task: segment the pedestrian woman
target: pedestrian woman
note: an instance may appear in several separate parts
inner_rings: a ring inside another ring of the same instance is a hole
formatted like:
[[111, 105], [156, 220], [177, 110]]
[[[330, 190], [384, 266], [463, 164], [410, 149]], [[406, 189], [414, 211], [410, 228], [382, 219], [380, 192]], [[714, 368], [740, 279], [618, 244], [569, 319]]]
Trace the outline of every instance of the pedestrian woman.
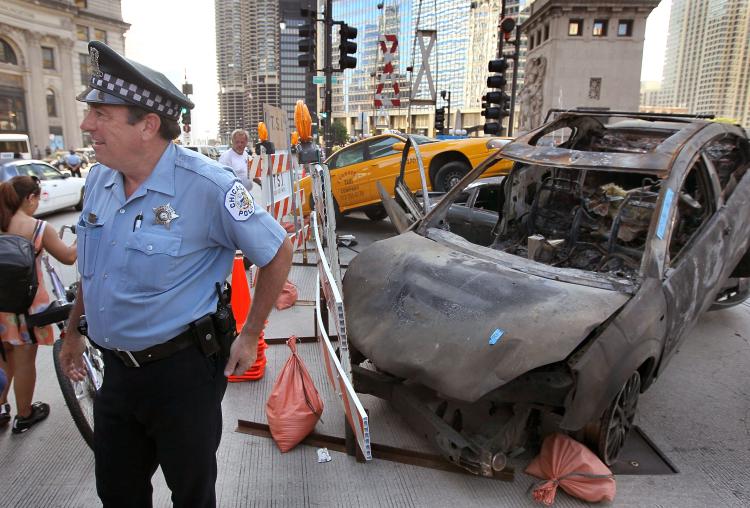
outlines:
[[[54, 341], [52, 325], [29, 329], [23, 315], [0, 312], [0, 346], [3, 350], [0, 356], [0, 368], [6, 372], [8, 382], [0, 395], [0, 427], [6, 426], [10, 420], [10, 406], [7, 402], [8, 390], [13, 386], [16, 402], [16, 412], [12, 429], [13, 433], [23, 433], [49, 415], [49, 404], [32, 401], [36, 378], [35, 362], [38, 344], [51, 345]], [[37, 255], [36, 261], [39, 286], [28, 313], [32, 314], [45, 309], [51, 301], [44, 285], [39, 255], [44, 248], [54, 257], [64, 264], [72, 265], [77, 259], [76, 244], [68, 246], [59, 238], [53, 228], [48, 228], [45, 221], [34, 219], [33, 215], [39, 206], [41, 188], [38, 180], [28, 176], [17, 176], [0, 185], [0, 232], [22, 236], [32, 241]]]

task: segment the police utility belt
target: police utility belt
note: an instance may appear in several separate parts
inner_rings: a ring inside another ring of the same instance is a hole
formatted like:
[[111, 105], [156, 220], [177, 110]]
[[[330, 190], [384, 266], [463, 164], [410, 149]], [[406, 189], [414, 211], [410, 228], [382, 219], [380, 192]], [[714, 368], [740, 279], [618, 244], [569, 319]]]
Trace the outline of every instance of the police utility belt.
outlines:
[[[189, 324], [188, 329], [168, 341], [140, 351], [128, 351], [116, 349], [107, 350], [119, 358], [127, 367], [139, 367], [152, 362], [167, 358], [181, 350], [197, 345], [207, 358], [218, 353], [228, 357], [233, 341], [237, 337], [236, 322], [230, 305], [231, 293], [231, 288], [228, 283], [223, 291], [217, 282], [216, 287], [219, 297], [219, 301], [216, 312], [205, 316]], [[87, 330], [83, 329], [81, 333], [85, 335]]]

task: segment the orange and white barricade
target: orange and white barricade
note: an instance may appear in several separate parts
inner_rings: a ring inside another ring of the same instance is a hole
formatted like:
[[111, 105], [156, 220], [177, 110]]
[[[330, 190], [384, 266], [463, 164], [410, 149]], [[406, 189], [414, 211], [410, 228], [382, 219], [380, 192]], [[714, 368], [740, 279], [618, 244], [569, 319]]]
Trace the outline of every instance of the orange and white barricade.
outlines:
[[[296, 158], [288, 152], [281, 152], [274, 154], [253, 155], [248, 160], [248, 177], [261, 179], [266, 211], [272, 215], [277, 221], [283, 225], [287, 222], [290, 215], [296, 215], [291, 222], [295, 226], [289, 236], [296, 250], [303, 249], [310, 237], [309, 226], [304, 224], [301, 218], [301, 205], [304, 198], [302, 190], [298, 188], [294, 173], [297, 166]], [[297, 189], [293, 193], [292, 189]]]

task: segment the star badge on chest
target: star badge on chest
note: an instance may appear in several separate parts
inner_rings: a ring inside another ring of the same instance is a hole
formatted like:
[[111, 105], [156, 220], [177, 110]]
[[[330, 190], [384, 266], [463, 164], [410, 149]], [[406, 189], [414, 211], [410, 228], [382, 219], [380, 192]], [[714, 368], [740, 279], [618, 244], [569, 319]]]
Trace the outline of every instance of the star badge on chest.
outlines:
[[168, 230], [172, 221], [180, 217], [172, 207], [170, 203], [165, 204], [167, 205], [163, 205], [153, 208], [155, 215], [154, 223], [160, 225], [165, 225]]

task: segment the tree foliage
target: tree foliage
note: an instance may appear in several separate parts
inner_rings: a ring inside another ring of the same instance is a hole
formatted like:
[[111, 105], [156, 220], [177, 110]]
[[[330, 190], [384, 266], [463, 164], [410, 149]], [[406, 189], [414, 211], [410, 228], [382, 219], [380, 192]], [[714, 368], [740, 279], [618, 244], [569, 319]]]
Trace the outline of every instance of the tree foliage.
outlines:
[[333, 143], [337, 145], [341, 145], [345, 144], [348, 139], [348, 132], [344, 124], [341, 121], [337, 120], [332, 123], [332, 135]]

